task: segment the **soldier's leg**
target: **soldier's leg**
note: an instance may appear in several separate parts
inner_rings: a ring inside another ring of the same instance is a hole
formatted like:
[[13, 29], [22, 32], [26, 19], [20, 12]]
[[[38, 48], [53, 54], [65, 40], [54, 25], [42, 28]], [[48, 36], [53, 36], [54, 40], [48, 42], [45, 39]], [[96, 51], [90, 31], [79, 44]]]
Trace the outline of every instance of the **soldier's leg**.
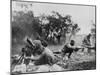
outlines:
[[69, 52], [68, 58], [70, 58], [72, 53], [73, 52]]

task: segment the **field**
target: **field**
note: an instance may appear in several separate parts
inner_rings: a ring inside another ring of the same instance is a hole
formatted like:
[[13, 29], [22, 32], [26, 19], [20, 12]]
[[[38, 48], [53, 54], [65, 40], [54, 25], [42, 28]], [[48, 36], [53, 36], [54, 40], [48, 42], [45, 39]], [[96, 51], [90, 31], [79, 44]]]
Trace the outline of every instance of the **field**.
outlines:
[[[73, 54], [72, 54], [70, 59], [67, 58], [67, 56], [65, 56], [65, 60], [62, 61], [62, 60], [57, 64], [59, 65], [65, 69], [66, 70], [73, 70], [71, 71], [76, 70], [85, 70], [96, 69], [96, 61], [95, 57], [96, 59], [96, 54], [95, 50], [91, 50], [91, 51], [89, 54], [87, 49], [85, 49], [83, 53], [81, 49], [77, 52], [73, 52]], [[58, 45], [59, 46], [50, 46], [48, 47], [52, 50], [56, 50], [54, 51], [59, 50], [60, 51], [62, 49], [63, 45], [62, 46]]]
[[[67, 54], [64, 58], [64, 60], [61, 60], [56, 63], [61, 69], [60, 70], [61, 71], [68, 71], [83, 70], [89, 70], [96, 69], [96, 61], [95, 57], [96, 59], [96, 54], [95, 50], [91, 50], [91, 53], [86, 52], [89, 50], [86, 49], [82, 52], [81, 48], [78, 52], [73, 52], [70, 59], [67, 58]], [[49, 45], [48, 48], [53, 51], [59, 51], [63, 48], [64, 44], [60, 45]], [[18, 51], [12, 51], [15, 52], [11, 55], [13, 55], [17, 54], [15, 53], [20, 54], [20, 51], [23, 46], [24, 45], [14, 45], [16, 46], [12, 48]], [[78, 37], [73, 37], [75, 38], [77, 42], [76, 41], [76, 45], [82, 45], [80, 44], [83, 37], [81, 36], [76, 36]], [[55, 65], [55, 69], [58, 69], [56, 67]], [[54, 71], [58, 71], [58, 70], [54, 70]], [[29, 68], [32, 69], [32, 68], [33, 67]], [[78, 38], [78, 42], [77, 40]], [[59, 54], [58, 56], [60, 56]], [[66, 40], [67, 42], [67, 39]]]

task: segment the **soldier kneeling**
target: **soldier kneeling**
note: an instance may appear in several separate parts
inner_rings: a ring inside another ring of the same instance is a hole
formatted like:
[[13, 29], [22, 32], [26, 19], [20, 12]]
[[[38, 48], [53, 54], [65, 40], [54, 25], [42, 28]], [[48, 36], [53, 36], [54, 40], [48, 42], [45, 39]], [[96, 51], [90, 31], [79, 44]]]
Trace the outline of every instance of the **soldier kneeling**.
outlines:
[[73, 40], [71, 40], [69, 44], [68, 42], [63, 48], [61, 51], [63, 57], [67, 54], [65, 53], [69, 53], [68, 57], [69, 59], [71, 55], [74, 51], [78, 51], [79, 49], [79, 48], [75, 46], [75, 41]]

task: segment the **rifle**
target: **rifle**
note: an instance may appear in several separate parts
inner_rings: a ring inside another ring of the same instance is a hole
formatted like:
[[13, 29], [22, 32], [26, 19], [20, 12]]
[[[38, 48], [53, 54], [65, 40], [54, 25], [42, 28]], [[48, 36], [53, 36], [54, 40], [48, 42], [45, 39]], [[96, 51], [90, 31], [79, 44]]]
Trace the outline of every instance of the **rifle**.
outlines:
[[80, 47], [82, 48], [78, 47], [75, 49], [73, 50], [77, 52], [79, 49], [82, 49], [83, 52], [84, 47]]
[[56, 54], [61, 54], [61, 52], [57, 51], [52, 53]]
[[91, 49], [95, 49], [95, 46], [93, 46], [81, 45], [85, 48]]

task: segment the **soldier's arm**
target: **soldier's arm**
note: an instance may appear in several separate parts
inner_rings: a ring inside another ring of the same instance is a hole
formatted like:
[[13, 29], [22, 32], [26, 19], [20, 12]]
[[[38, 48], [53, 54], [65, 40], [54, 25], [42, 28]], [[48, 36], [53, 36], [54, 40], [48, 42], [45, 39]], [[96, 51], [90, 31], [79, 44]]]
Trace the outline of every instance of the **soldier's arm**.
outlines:
[[34, 61], [38, 60], [45, 54], [43, 53], [37, 56], [31, 57], [30, 59]]
[[40, 56], [36, 56], [34, 57], [23, 57], [26, 59], [35, 60], [33, 61], [40, 59]]
[[29, 58], [34, 61], [41, 59], [40, 58], [40, 56], [35, 57], [37, 56], [33, 57], [35, 58]]
[[70, 44], [66, 45], [68, 46], [68, 48], [76, 49], [76, 46], [71, 46]]
[[80, 46], [76, 46], [77, 49], [83, 49], [85, 47]]

